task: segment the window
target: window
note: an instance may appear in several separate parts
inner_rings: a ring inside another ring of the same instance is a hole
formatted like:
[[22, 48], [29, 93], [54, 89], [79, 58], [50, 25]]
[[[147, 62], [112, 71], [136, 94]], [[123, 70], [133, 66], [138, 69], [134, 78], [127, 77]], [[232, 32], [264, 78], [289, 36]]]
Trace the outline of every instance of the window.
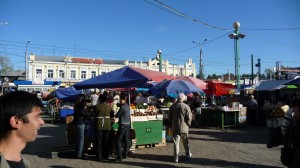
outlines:
[[59, 70], [59, 78], [65, 78], [65, 72], [63, 70]]
[[42, 78], [42, 69], [36, 69], [36, 77], [38, 78]]
[[81, 79], [86, 79], [86, 71], [81, 71]]
[[53, 78], [53, 71], [54, 70], [50, 69], [48, 71], [48, 78]]
[[95, 77], [96, 75], [96, 71], [91, 71], [91, 77]]
[[71, 70], [70, 77], [70, 78], [75, 79], [76, 77], [76, 71], [75, 70]]

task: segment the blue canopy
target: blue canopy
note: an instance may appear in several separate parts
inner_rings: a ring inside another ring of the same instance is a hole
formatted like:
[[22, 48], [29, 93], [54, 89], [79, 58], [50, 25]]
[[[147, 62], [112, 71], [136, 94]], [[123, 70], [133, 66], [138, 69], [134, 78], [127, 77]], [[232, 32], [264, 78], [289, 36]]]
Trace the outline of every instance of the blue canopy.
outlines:
[[171, 97], [177, 97], [177, 94], [182, 93], [187, 94], [191, 93], [196, 92], [203, 94], [204, 93], [201, 89], [197, 87], [193, 84], [185, 80], [165, 80], [163, 81], [158, 83], [149, 90], [154, 94], [161, 95], [167, 95]]
[[77, 97], [77, 95], [84, 93], [81, 91], [83, 90], [76, 90], [74, 87], [70, 86], [72, 87], [65, 88], [61, 88], [56, 90], [55, 93], [56, 97], [62, 100], [65, 100], [71, 102], [75, 102]]
[[122, 68], [91, 78], [81, 82], [79, 82], [73, 85], [76, 89], [97, 88], [122, 88], [139, 87], [143, 87], [147, 85], [147, 81], [161, 81], [165, 79], [172, 79], [173, 77], [164, 73], [155, 71], [126, 66]]

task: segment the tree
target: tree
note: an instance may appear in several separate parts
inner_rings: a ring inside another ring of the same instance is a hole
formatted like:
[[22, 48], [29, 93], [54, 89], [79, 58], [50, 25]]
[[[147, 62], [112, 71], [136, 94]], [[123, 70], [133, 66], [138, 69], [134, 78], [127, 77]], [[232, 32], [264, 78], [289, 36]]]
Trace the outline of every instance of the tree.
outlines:
[[217, 79], [221, 77], [216, 75], [217, 74], [211, 74], [213, 75], [208, 75], [207, 79]]
[[270, 77], [270, 73], [272, 78], [273, 78], [273, 73], [272, 69], [265, 69], [264, 72], [265, 75], [266, 73], [266, 76], [269, 80]]
[[13, 71], [13, 67], [10, 61], [10, 59], [4, 56], [0, 56], [0, 74], [4, 74], [10, 71]]

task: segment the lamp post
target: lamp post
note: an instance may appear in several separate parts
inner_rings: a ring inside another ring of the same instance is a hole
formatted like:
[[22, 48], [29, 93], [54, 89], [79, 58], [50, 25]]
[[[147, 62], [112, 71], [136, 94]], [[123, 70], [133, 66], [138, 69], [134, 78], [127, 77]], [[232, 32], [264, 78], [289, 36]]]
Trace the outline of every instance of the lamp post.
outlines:
[[159, 48], [159, 50], [157, 50], [157, 56], [159, 60], [159, 72], [162, 72], [162, 52]]
[[259, 58], [257, 59], [258, 63], [254, 65], [257, 67], [258, 67], [258, 79], [260, 82], [261, 78], [261, 61], [260, 63], [261, 59]]
[[30, 40], [28, 40], [26, 44], [25, 57], [25, 80], [27, 80], [27, 51], [28, 45], [30, 42]]
[[233, 25], [234, 29], [235, 29], [233, 34], [230, 34], [229, 37], [230, 39], [234, 39], [234, 50], [235, 66], [235, 70], [236, 82], [237, 90], [240, 90], [240, 64], [239, 47], [239, 39], [241, 39], [245, 37], [247, 35], [239, 33], [239, 31], [240, 23], [238, 22], [234, 22]]
[[207, 39], [203, 39], [205, 40], [201, 43], [198, 43], [194, 41], [192, 42], [198, 44], [200, 47], [200, 58], [199, 73], [199, 79], [202, 79], [202, 81], [204, 77], [203, 74], [203, 55], [201, 46], [207, 41]]

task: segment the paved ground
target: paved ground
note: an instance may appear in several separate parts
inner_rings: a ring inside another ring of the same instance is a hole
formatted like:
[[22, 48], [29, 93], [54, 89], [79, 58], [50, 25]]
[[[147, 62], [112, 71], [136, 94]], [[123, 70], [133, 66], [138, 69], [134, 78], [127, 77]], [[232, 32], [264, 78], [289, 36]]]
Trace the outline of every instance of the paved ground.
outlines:
[[[247, 168], [268, 168], [283, 167], [279, 159], [280, 148], [267, 149], [265, 143], [266, 141], [267, 129], [263, 127], [250, 126], [239, 128], [228, 129], [227, 132], [214, 128], [205, 128], [201, 129], [195, 128], [190, 128], [190, 138], [191, 150], [193, 154], [193, 158], [189, 159], [182, 157], [179, 159], [179, 163], [174, 163], [172, 155], [173, 153], [173, 147], [172, 143], [167, 143], [167, 145], [162, 147], [146, 148], [142, 148], [136, 149], [135, 154], [120, 163], [115, 163], [111, 161], [103, 162], [99, 162], [93, 161], [93, 156], [89, 155], [89, 157], [83, 160], [72, 158], [70, 153], [61, 153], [58, 158], [51, 159], [51, 147], [66, 145], [65, 124], [61, 123], [62, 124], [47, 124], [40, 130], [38, 139], [35, 142], [28, 144], [23, 153], [30, 161], [33, 168], [42, 168], [46, 167], [55, 168], [89, 168], [116, 167], [120, 168], [127, 167], [153, 167], [157, 168], [188, 167], [201, 167], [210, 168], [214, 167]], [[184, 153], [183, 148], [181, 148], [183, 153]]]

